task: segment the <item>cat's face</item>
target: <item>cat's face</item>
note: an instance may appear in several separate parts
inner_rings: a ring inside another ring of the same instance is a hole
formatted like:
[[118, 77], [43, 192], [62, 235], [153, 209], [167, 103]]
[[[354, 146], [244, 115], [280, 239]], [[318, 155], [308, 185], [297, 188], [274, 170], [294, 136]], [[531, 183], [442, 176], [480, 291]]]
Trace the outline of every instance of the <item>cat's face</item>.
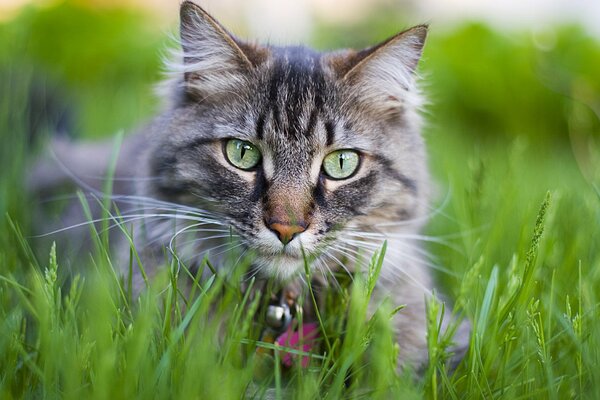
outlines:
[[176, 98], [174, 106], [153, 125], [159, 140], [150, 157], [151, 172], [162, 179], [152, 181], [151, 193], [171, 200], [213, 210], [220, 218], [232, 226], [246, 246], [255, 250], [258, 263], [269, 276], [287, 277], [303, 269], [303, 253], [317, 255], [336, 243], [343, 231], [368, 229], [385, 222], [412, 220], [422, 215], [427, 195], [426, 168], [416, 109], [419, 101], [412, 75], [420, 54], [426, 30], [418, 27], [394, 37], [379, 46], [359, 52], [347, 51], [321, 54], [302, 47], [263, 47], [246, 45], [233, 38], [205, 12], [190, 2], [182, 4], [182, 43], [184, 60], [178, 84], [173, 88]]

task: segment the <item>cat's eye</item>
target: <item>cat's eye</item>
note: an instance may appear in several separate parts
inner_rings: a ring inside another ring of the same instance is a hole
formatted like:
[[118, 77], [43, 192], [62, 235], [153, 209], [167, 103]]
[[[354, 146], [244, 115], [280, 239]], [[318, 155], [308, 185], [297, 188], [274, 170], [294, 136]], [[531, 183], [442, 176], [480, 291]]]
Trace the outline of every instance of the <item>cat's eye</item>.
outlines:
[[358, 168], [360, 160], [359, 154], [353, 150], [337, 150], [327, 155], [323, 161], [323, 170], [328, 177], [337, 180], [346, 179], [352, 176]]
[[251, 170], [257, 166], [261, 158], [261, 153], [254, 145], [249, 142], [237, 139], [230, 139], [225, 143], [224, 150], [226, 157], [231, 164], [236, 167], [243, 170]]

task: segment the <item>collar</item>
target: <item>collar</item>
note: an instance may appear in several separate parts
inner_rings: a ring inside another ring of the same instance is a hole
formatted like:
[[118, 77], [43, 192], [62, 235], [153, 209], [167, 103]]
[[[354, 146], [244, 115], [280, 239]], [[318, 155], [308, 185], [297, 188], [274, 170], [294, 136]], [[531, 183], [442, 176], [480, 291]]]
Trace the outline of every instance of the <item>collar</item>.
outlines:
[[[275, 345], [281, 363], [286, 369], [292, 367], [297, 356], [286, 351], [285, 348], [297, 350], [308, 353], [317, 348], [319, 333], [318, 323], [305, 321], [300, 325], [299, 320], [303, 310], [298, 303], [299, 292], [295, 290], [290, 286], [286, 286], [271, 298], [267, 306], [264, 320], [266, 326], [262, 333], [260, 341]], [[255, 377], [265, 377], [274, 366], [275, 357], [271, 346], [257, 346], [256, 352], [257, 358]], [[309, 356], [302, 356], [301, 363], [302, 367], [307, 367], [310, 360]], [[280, 346], [282, 350], [277, 350]]]
[[289, 328], [292, 322], [302, 311], [297, 301], [299, 294], [293, 291], [288, 288], [284, 288], [270, 301], [266, 311], [265, 320], [268, 329], [272, 330], [275, 333], [281, 334]]

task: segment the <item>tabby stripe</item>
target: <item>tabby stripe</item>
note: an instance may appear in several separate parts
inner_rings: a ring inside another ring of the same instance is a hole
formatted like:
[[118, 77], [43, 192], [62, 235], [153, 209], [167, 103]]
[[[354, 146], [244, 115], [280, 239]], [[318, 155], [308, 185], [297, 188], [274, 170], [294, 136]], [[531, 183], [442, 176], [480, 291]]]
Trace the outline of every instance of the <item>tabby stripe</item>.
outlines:
[[283, 68], [280, 62], [274, 65], [272, 75], [269, 84], [269, 102], [271, 106], [272, 117], [274, 128], [278, 131], [280, 131], [282, 126], [280, 117], [281, 113], [278, 106], [278, 88], [281, 83], [285, 79]]
[[326, 146], [330, 146], [334, 143], [335, 139], [335, 127], [333, 122], [329, 120], [325, 123], [326, 137]]
[[279, 108], [277, 104], [273, 104], [272, 108], [271, 108], [273, 124], [276, 131], [277, 132], [281, 132], [282, 130], [283, 125], [281, 119], [281, 113]]
[[314, 202], [322, 208], [326, 208], [327, 205], [325, 197], [323, 179], [325, 178], [320, 178], [317, 183], [317, 184], [313, 190], [313, 198]]
[[383, 156], [379, 155], [380, 156], [375, 156], [376, 160], [381, 164], [385, 173], [392, 178], [402, 183], [407, 189], [415, 194], [417, 193], [417, 186], [416, 181], [412, 179], [407, 177], [403, 174], [394, 169], [392, 161], [387, 158]]
[[265, 116], [262, 112], [258, 118], [256, 124], [256, 136], [258, 140], [262, 140], [264, 136], [264, 132]]
[[183, 143], [183, 144], [177, 146], [176, 148], [177, 152], [188, 149], [211, 144], [221, 141], [221, 139], [209, 138], [197, 138], [192, 141]]
[[255, 184], [252, 192], [250, 196], [250, 201], [254, 202], [258, 202], [265, 195], [266, 195], [268, 184], [262, 167], [259, 167], [256, 171]]

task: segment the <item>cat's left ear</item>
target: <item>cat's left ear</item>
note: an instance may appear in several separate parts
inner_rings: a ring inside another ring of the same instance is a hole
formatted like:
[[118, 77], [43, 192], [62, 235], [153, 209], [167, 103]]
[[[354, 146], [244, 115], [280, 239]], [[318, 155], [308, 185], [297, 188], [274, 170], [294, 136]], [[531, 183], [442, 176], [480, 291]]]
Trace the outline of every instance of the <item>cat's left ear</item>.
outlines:
[[202, 98], [234, 92], [242, 85], [252, 69], [266, 60], [269, 51], [265, 48], [244, 43], [233, 36], [217, 21], [199, 6], [190, 1], [185, 1], [181, 4], [180, 13], [180, 28], [181, 44], [183, 51], [183, 63], [181, 67], [188, 92], [198, 95]]
[[354, 90], [362, 101], [382, 110], [395, 110], [415, 88], [415, 71], [421, 57], [428, 29], [427, 25], [419, 25], [398, 34], [375, 46], [356, 52], [349, 52], [334, 54], [328, 60], [329, 65], [339, 79]]

